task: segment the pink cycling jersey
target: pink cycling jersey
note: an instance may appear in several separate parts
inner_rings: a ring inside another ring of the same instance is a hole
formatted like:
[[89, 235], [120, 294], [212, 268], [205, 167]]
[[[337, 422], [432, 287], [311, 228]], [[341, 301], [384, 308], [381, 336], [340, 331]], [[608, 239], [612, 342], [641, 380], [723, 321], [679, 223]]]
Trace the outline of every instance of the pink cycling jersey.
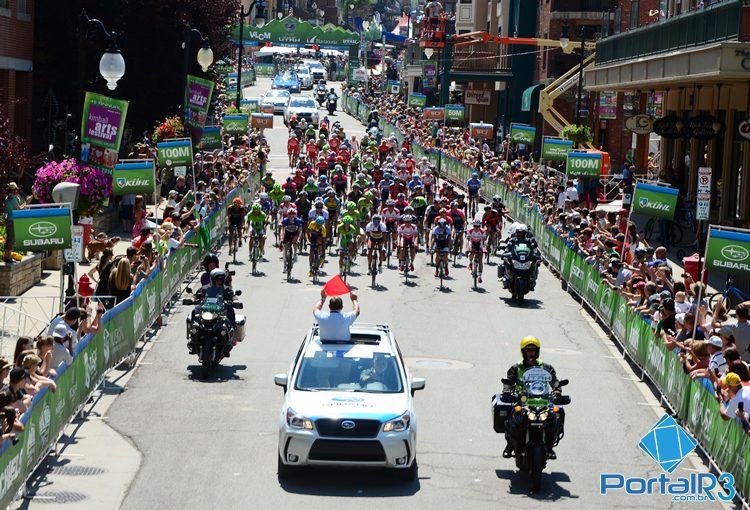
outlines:
[[398, 230], [398, 234], [406, 241], [412, 241], [416, 236], [418, 232], [416, 225], [412, 223], [410, 224], [406, 224], [404, 223], [399, 226]]
[[472, 228], [465, 233], [467, 240], [471, 244], [472, 248], [476, 246], [482, 248], [484, 243], [487, 238], [487, 232], [480, 228]]

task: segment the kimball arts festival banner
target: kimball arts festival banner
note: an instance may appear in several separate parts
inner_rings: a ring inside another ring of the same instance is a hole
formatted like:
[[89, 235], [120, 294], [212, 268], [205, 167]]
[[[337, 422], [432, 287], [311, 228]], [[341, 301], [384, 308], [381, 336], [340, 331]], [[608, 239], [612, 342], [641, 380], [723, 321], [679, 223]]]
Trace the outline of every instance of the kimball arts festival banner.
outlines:
[[184, 123], [190, 132], [191, 138], [194, 144], [198, 143], [202, 136], [202, 131], [205, 124], [209, 108], [214, 85], [212, 81], [208, 80], [192, 75], [188, 75], [185, 91], [184, 114]]
[[86, 92], [84, 101], [81, 132], [81, 153], [80, 160], [90, 165], [102, 168], [110, 174], [117, 161], [120, 146], [128, 107], [128, 101], [110, 98], [100, 94]]
[[115, 166], [113, 176], [113, 187], [112, 194], [115, 195], [154, 193], [155, 189], [155, 165], [152, 159], [144, 160], [125, 160], [121, 161]]

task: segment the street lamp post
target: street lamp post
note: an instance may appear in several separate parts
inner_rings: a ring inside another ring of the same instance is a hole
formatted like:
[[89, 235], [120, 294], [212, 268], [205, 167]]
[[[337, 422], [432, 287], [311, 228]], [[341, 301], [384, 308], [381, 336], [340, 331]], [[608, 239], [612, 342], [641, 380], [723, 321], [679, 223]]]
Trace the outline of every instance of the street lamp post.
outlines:
[[107, 30], [102, 22], [98, 19], [91, 19], [83, 9], [80, 15], [80, 21], [85, 31], [84, 33], [88, 36], [91, 30], [97, 30], [108, 40], [108, 49], [102, 56], [100, 60], [99, 67], [100, 74], [106, 81], [108, 90], [116, 90], [117, 82], [125, 75], [125, 62], [119, 49], [117, 43], [117, 36], [116, 32]]
[[191, 51], [191, 44], [193, 40], [197, 38], [201, 43], [201, 47], [197, 54], [197, 61], [205, 73], [213, 62], [213, 52], [211, 48], [209, 39], [203, 36], [199, 30], [192, 28], [188, 26], [185, 31], [183, 43], [184, 53], [184, 59], [183, 86], [180, 92], [180, 103], [183, 103], [189, 72], [189, 62]]
[[[577, 33], [580, 41], [579, 65], [578, 76], [577, 95], [576, 102], [576, 110], [575, 121], [576, 125], [580, 125], [581, 117], [581, 105], [583, 77], [583, 72], [585, 56], [585, 47], [588, 27], [585, 25], [578, 27]], [[561, 46], [564, 50], [569, 43], [569, 27], [567, 21], [564, 22], [560, 39]]]
[[253, 0], [246, 12], [243, 6], [240, 6], [239, 20], [240, 24], [238, 60], [237, 83], [237, 90], [235, 102], [235, 106], [239, 111], [242, 92], [242, 72], [243, 60], [244, 38], [244, 19], [250, 16], [256, 6], [257, 10], [255, 17], [255, 22], [259, 28], [265, 26], [265, 12], [266, 0]]

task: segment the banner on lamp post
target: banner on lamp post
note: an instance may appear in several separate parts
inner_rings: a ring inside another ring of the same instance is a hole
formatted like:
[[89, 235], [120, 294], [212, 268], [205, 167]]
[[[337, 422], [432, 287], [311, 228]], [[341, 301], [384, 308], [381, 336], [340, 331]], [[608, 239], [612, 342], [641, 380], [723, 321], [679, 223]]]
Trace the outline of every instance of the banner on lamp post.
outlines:
[[114, 168], [113, 177], [113, 195], [139, 194], [153, 193], [155, 190], [155, 165], [152, 159], [144, 160], [127, 160], [119, 162]]
[[223, 145], [221, 133], [221, 128], [217, 126], [206, 126], [203, 130], [202, 137], [199, 146], [200, 150], [211, 150], [222, 149]]
[[157, 156], [160, 169], [169, 168], [173, 170], [175, 175], [180, 175], [185, 176], [187, 173], [187, 169], [192, 167], [193, 163], [193, 158], [192, 143], [190, 138], [184, 138], [180, 139], [169, 139], [157, 144]]
[[72, 222], [71, 208], [66, 207], [36, 207], [12, 211], [11, 216], [15, 237], [14, 245], [23, 251], [41, 252], [49, 250], [70, 248], [72, 243], [72, 234], [71, 230]]
[[464, 121], [465, 109], [463, 105], [449, 104], [445, 106], [445, 121]]
[[601, 153], [589, 153], [582, 151], [570, 150], [567, 155], [566, 172], [569, 177], [597, 177], [601, 174], [602, 161], [602, 157]]
[[705, 267], [708, 271], [712, 269], [735, 274], [750, 274], [750, 230], [723, 230], [710, 225], [706, 250]]
[[240, 110], [244, 113], [255, 113], [260, 112], [260, 100], [256, 98], [250, 98], [246, 99], [240, 99]]
[[223, 128], [225, 133], [232, 134], [248, 134], [249, 115], [245, 113], [240, 113], [238, 114], [228, 114], [223, 116]]
[[533, 144], [535, 138], [536, 128], [529, 125], [512, 123], [510, 130], [510, 135], [511, 141], [515, 143], [526, 144]]
[[653, 185], [640, 182], [637, 182], [633, 193], [631, 212], [671, 220], [673, 219], [675, 213], [678, 195], [678, 190], [670, 187]]
[[408, 99], [408, 106], [424, 107], [426, 104], [426, 95], [419, 93], [410, 93]]
[[251, 116], [251, 127], [259, 129], [273, 128], [274, 119], [274, 115], [270, 114], [260, 113], [253, 113]]
[[401, 91], [401, 84], [399, 81], [395, 80], [388, 80], [387, 84], [388, 88], [388, 93], [393, 94], [399, 94]]
[[445, 111], [443, 108], [435, 107], [428, 108], [423, 108], [423, 118], [426, 120], [435, 120], [440, 121], [444, 120]]
[[573, 141], [555, 138], [543, 138], [542, 154], [542, 158], [549, 161], [566, 161], [569, 151], [572, 149]]
[[185, 127], [189, 129], [192, 139], [196, 144], [202, 136], [202, 129], [205, 124], [209, 108], [214, 85], [212, 81], [188, 74], [185, 92], [184, 111], [184, 119]]
[[86, 92], [84, 101], [81, 134], [81, 160], [91, 165], [102, 167], [108, 169], [110, 173], [116, 163], [124, 129], [124, 125], [128, 107], [128, 101], [110, 98], [104, 95]]

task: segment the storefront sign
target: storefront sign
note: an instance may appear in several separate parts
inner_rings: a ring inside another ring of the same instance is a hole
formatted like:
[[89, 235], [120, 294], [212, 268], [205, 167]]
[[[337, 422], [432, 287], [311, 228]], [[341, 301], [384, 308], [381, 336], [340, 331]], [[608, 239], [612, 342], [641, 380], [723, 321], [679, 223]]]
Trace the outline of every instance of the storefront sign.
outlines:
[[696, 209], [696, 219], [702, 221], [709, 220], [710, 207], [712, 171], [711, 167], [699, 167], [698, 172], [697, 196]]
[[712, 225], [709, 230], [708, 241], [706, 251], [706, 269], [713, 269], [730, 273], [750, 273], [750, 231], [736, 231], [720, 230]]
[[600, 92], [599, 111], [599, 118], [603, 120], [612, 120], [617, 118], [617, 92]]
[[270, 114], [260, 113], [253, 113], [251, 116], [251, 126], [258, 129], [273, 128], [274, 115]]
[[426, 120], [433, 120], [442, 121], [445, 115], [445, 111], [443, 108], [435, 107], [429, 108], [423, 108], [423, 118]]
[[242, 113], [238, 114], [230, 114], [224, 115], [223, 122], [223, 128], [225, 133], [238, 135], [247, 134], [249, 119], [248, 114]]
[[223, 145], [220, 126], [206, 126], [203, 130], [200, 146], [200, 150], [211, 150], [222, 149]]
[[664, 138], [673, 139], [680, 138], [684, 135], [683, 131], [685, 127], [684, 122], [678, 117], [674, 115], [670, 115], [655, 120], [653, 124], [653, 131], [658, 135]]
[[672, 220], [676, 209], [678, 194], [678, 190], [664, 186], [659, 186], [638, 182], [635, 187], [632, 202], [632, 212], [660, 218]]
[[11, 211], [15, 235], [15, 245], [22, 251], [29, 251], [38, 252], [50, 250], [70, 248], [72, 240], [71, 226], [72, 222], [71, 209], [63, 207], [64, 208], [31, 208]]
[[702, 114], [688, 119], [685, 129], [685, 134], [693, 138], [704, 140], [712, 139], [724, 132], [725, 128], [725, 124], [712, 115]]
[[531, 144], [535, 141], [535, 136], [536, 128], [528, 125], [523, 124], [519, 124], [511, 123], [510, 135], [511, 141], [517, 144]]
[[654, 120], [649, 115], [639, 114], [627, 119], [625, 123], [626, 128], [637, 135], [645, 135], [651, 133], [654, 128]]
[[466, 90], [464, 93], [464, 103], [466, 104], [489, 105], [491, 101], [491, 91], [487, 90]]
[[115, 166], [113, 173], [113, 195], [120, 195], [146, 193], [153, 193], [155, 190], [155, 168], [153, 159], [148, 159], [144, 160], [138, 160], [122, 161]]
[[465, 107], [462, 105], [449, 104], [445, 106], [445, 120], [450, 121], [454, 120], [457, 121], [464, 121]]
[[494, 135], [494, 129], [493, 125], [489, 124], [477, 123], [469, 123], [470, 133], [470, 137], [476, 140], [486, 140], [493, 139]]
[[408, 101], [408, 106], [424, 107], [426, 104], [426, 95], [418, 93], [409, 94]]
[[554, 138], [544, 138], [543, 141], [542, 154], [542, 158], [548, 161], [566, 161], [569, 151], [572, 149], [573, 141]]
[[124, 125], [128, 107], [128, 101], [110, 98], [104, 95], [86, 92], [83, 110], [81, 141], [81, 160], [85, 162], [111, 170], [116, 163], [124, 129]]
[[567, 156], [566, 171], [568, 177], [575, 177], [579, 176], [586, 177], [597, 177], [601, 174], [602, 156], [600, 153], [590, 153], [579, 151], [569, 151]]
[[172, 168], [176, 176], [180, 174], [184, 176], [188, 167], [192, 167], [193, 161], [193, 155], [191, 139], [187, 138], [181, 139], [172, 139], [166, 140], [157, 144], [157, 156], [160, 169], [168, 168]]
[[750, 140], [750, 119], [747, 119], [739, 123], [738, 130], [738, 132], [739, 136], [747, 140]]

